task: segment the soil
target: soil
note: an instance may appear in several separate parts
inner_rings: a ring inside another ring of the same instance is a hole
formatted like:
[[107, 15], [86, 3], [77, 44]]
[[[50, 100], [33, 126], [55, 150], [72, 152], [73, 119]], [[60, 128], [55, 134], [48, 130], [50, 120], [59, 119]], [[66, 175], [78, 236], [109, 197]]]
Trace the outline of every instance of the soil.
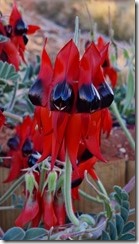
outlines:
[[[135, 153], [133, 149], [131, 147], [128, 140], [127, 139], [124, 132], [123, 131], [120, 127], [113, 127], [111, 132], [109, 138], [106, 138], [106, 136], [102, 135], [101, 150], [102, 154], [106, 160], [111, 161], [113, 161], [117, 159], [134, 160], [135, 160]], [[134, 139], [135, 139], [135, 128], [133, 125], [129, 130]]]

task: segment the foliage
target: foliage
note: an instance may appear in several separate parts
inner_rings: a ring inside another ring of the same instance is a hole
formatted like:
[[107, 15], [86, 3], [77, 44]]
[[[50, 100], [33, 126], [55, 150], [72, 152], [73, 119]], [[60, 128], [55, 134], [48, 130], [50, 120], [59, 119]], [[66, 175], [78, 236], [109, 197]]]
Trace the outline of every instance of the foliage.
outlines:
[[118, 186], [114, 186], [114, 191], [110, 194], [111, 204], [113, 207], [113, 212], [112, 217], [108, 219], [105, 214], [105, 212], [99, 213], [98, 215], [94, 213], [87, 214], [77, 213], [78, 218], [80, 222], [79, 226], [74, 225], [68, 221], [67, 224], [60, 227], [56, 227], [52, 228], [49, 231], [43, 228], [45, 227], [31, 228], [24, 229], [17, 227], [13, 227], [6, 231], [0, 239], [8, 241], [15, 240], [24, 240], [22, 241], [29, 240], [76, 240], [74, 241], [81, 240], [135, 240], [135, 223], [132, 221], [128, 221], [130, 213], [130, 208], [129, 195], [125, 190]]

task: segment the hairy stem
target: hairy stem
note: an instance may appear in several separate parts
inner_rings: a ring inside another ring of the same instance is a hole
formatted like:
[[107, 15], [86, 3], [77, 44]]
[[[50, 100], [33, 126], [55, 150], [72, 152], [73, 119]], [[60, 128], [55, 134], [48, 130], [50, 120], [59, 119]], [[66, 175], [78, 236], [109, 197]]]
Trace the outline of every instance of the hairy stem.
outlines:
[[133, 150], [135, 150], [135, 142], [132, 136], [126, 126], [122, 119], [116, 104], [114, 100], [112, 104], [111, 103], [111, 108], [113, 113], [117, 119], [126, 136]]
[[73, 211], [71, 195], [71, 181], [72, 171], [72, 167], [68, 156], [66, 153], [65, 173], [64, 171], [64, 196], [66, 211], [68, 217], [70, 221], [74, 224], [78, 226], [79, 225], [79, 221], [75, 215]]
[[12, 119], [17, 120], [17, 121], [22, 123], [23, 122], [23, 118], [21, 116], [13, 114], [13, 113], [6, 111], [3, 112], [3, 113], [5, 117], [11, 118]]
[[96, 198], [88, 194], [80, 189], [79, 190], [79, 194], [84, 197], [88, 200], [101, 204], [103, 204], [103, 200]]
[[9, 105], [8, 111], [12, 111], [13, 108], [16, 100], [16, 93], [18, 89], [18, 82], [17, 80], [14, 88], [13, 95], [11, 101]]
[[3, 195], [0, 199], [0, 204], [1, 204], [10, 197], [17, 188], [24, 182], [25, 178], [25, 177], [23, 174], [19, 179], [14, 182], [11, 186]]

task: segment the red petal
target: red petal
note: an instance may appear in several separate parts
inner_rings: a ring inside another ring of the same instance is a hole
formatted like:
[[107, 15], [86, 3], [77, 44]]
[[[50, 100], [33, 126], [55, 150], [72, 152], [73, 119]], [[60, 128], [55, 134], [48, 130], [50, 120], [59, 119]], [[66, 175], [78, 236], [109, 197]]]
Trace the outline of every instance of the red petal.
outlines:
[[110, 64], [108, 51], [109, 45], [109, 43], [106, 44], [106, 46], [105, 44], [101, 50], [99, 48], [102, 60], [101, 58], [101, 64], [103, 64], [106, 59], [109, 66], [109, 64]]
[[17, 8], [16, 1], [14, 1], [13, 7], [9, 20], [9, 24], [14, 27], [17, 21], [22, 18], [21, 14]]
[[104, 75], [109, 77], [111, 83], [113, 88], [115, 87], [117, 82], [118, 76], [116, 70], [112, 67], [107, 67], [103, 69], [104, 71]]
[[39, 205], [37, 200], [34, 200], [30, 197], [27, 201], [24, 208], [21, 213], [16, 220], [15, 223], [16, 226], [22, 227], [26, 224], [31, 221], [35, 218], [39, 211]]
[[42, 53], [42, 57], [41, 60], [42, 58], [39, 74], [38, 76], [40, 80], [41, 79], [43, 88], [44, 92], [43, 90], [42, 98], [44, 106], [48, 103], [49, 91], [52, 78], [53, 70], [51, 62], [49, 57], [45, 49], [47, 39], [46, 38]]
[[43, 197], [43, 215], [44, 225], [46, 229], [50, 229], [51, 227], [56, 225], [57, 223], [57, 219], [54, 211], [53, 202], [53, 197], [50, 192], [46, 192], [45, 190]]
[[54, 200], [54, 209], [56, 216], [57, 220], [57, 224], [60, 225], [64, 225], [66, 220], [66, 213], [64, 201], [62, 193], [61, 196], [59, 193], [56, 198]]
[[110, 111], [107, 109], [103, 109], [102, 112], [102, 125], [103, 133], [107, 133], [107, 137], [108, 137], [112, 128], [112, 119]]
[[16, 47], [10, 40], [4, 43], [3, 44], [3, 49], [7, 55], [8, 57], [8, 63], [10, 63], [14, 65], [17, 71], [19, 69], [20, 59], [20, 57]]
[[3, 127], [1, 126], [5, 123], [5, 119], [6, 120], [4, 115], [3, 114], [1, 110], [0, 111], [0, 127]]
[[98, 138], [97, 140], [95, 133], [94, 136], [89, 138], [90, 139], [86, 139], [85, 141], [87, 149], [96, 157], [101, 161], [106, 162], [106, 161], [101, 154], [100, 149], [100, 144]]
[[79, 65], [79, 53], [77, 48], [73, 41], [74, 40], [70, 40], [60, 51], [57, 56], [55, 63], [54, 73], [53, 82], [54, 85], [65, 80], [69, 83], [73, 83], [72, 82], [77, 80], [78, 79]]
[[23, 164], [24, 166], [24, 160], [25, 160], [27, 159], [23, 159], [22, 155], [20, 151], [17, 151], [16, 153], [15, 151], [12, 157], [11, 167], [9, 173], [8, 177], [4, 180], [4, 183], [6, 183], [14, 180], [18, 178], [21, 174], [21, 168], [22, 170], [24, 168]]
[[99, 67], [100, 67], [101, 61], [101, 57], [99, 52], [94, 43], [92, 42], [85, 51], [85, 52], [80, 62], [80, 69], [79, 86], [80, 86], [84, 84], [88, 83], [88, 84], [93, 82], [94, 84], [95, 77]]
[[69, 120], [68, 123], [66, 131], [66, 145], [68, 154], [71, 162], [75, 170], [76, 169], [77, 169], [76, 163], [77, 159], [77, 156], [79, 145], [81, 138], [81, 118], [80, 114], [75, 114], [71, 115]]
[[101, 35], [99, 38], [98, 36], [97, 42], [97, 46], [99, 50], [103, 49], [103, 48], [105, 44], [104, 40]]
[[76, 187], [72, 188], [72, 196], [73, 200], [80, 200], [80, 196], [78, 190], [79, 187]]
[[63, 140], [65, 133], [66, 128], [69, 116], [67, 113], [61, 112], [63, 113], [56, 112], [52, 112], [52, 123], [54, 131], [53, 135], [52, 136], [52, 156], [51, 169], [53, 169], [54, 164], [59, 152], [60, 152], [62, 146]]
[[88, 172], [90, 175], [94, 180], [98, 180], [98, 177], [94, 169], [93, 168], [89, 168], [91, 169], [88, 169]]
[[28, 29], [27, 34], [32, 34], [36, 32], [36, 31], [40, 29], [40, 27], [35, 25], [28, 25]]
[[43, 150], [42, 155], [38, 161], [37, 160], [38, 163], [41, 162], [49, 156], [51, 155], [52, 147], [52, 135], [50, 134], [51, 135], [43, 136], [43, 139], [41, 143], [42, 143], [42, 148], [43, 146], [42, 152]]

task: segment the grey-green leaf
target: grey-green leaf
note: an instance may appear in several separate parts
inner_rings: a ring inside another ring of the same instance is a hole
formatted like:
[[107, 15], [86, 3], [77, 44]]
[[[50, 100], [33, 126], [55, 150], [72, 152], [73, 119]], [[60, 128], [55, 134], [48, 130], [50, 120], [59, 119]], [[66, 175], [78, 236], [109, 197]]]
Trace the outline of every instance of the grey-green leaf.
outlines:
[[102, 231], [101, 241], [102, 240], [111, 240], [110, 236], [106, 231]]
[[125, 234], [120, 237], [119, 240], [135, 240], [135, 236], [133, 234], [127, 233], [129, 234]]
[[130, 205], [129, 201], [125, 200], [122, 202], [122, 207], [127, 208], [125, 209], [129, 210]]
[[124, 200], [128, 200], [129, 198], [129, 196], [127, 192], [125, 191], [123, 191], [122, 194], [122, 199]]
[[8, 229], [4, 235], [3, 238], [3, 240], [8, 241], [17, 240], [15, 241], [23, 240], [25, 235], [25, 232], [22, 228], [18, 227], [14, 227], [9, 229]]
[[118, 195], [119, 196], [121, 196], [122, 189], [120, 189], [122, 188], [116, 185], [113, 187], [115, 191]]
[[109, 221], [108, 224], [109, 233], [111, 240], [116, 240], [117, 234], [117, 232], [116, 227], [112, 221]]
[[48, 235], [48, 233], [46, 229], [42, 228], [31, 228], [26, 231], [26, 236], [25, 234], [24, 240], [27, 240], [25, 241], [30, 240], [40, 240], [40, 238], [46, 235]]
[[117, 235], [120, 236], [123, 231], [124, 225], [124, 221], [122, 217], [120, 215], [116, 214], [116, 225], [117, 231]]
[[135, 223], [132, 221], [129, 222], [124, 226], [123, 233], [127, 233], [129, 231], [133, 230], [135, 227]]
[[129, 214], [129, 212], [126, 208], [122, 207], [121, 208], [121, 216], [126, 224], [126, 222], [127, 222]]
[[14, 81], [18, 79], [19, 76], [15, 69], [14, 65], [10, 64], [6, 62], [0, 61], [0, 80], [7, 82], [5, 81], [9, 80]]

